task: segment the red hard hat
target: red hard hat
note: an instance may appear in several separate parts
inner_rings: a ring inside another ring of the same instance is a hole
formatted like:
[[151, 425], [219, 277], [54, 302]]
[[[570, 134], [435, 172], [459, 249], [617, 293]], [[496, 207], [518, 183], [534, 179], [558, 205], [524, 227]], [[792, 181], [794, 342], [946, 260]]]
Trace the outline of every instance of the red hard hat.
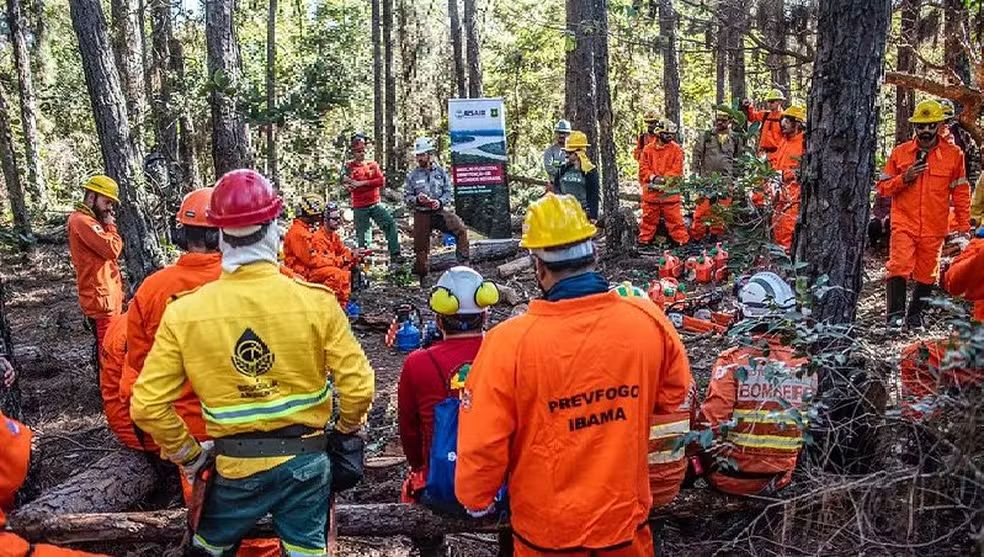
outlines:
[[213, 227], [206, 217], [206, 213], [214, 188], [212, 187], [205, 187], [193, 191], [185, 195], [183, 199], [177, 215], [177, 221], [184, 225], [202, 227]]
[[217, 181], [206, 213], [208, 221], [212, 226], [223, 228], [236, 228], [262, 224], [272, 221], [281, 213], [283, 206], [281, 198], [276, 195], [270, 182], [258, 172], [248, 169], [241, 169], [228, 172]]

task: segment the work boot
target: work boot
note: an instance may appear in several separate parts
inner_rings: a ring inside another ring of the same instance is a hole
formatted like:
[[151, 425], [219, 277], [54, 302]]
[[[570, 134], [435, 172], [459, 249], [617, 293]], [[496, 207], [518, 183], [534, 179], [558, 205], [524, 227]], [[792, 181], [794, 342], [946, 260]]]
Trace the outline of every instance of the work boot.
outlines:
[[906, 300], [906, 281], [904, 277], [898, 276], [888, 277], [886, 284], [886, 304], [887, 324], [890, 329], [901, 329], [903, 324]]
[[922, 330], [924, 326], [922, 316], [922, 312], [926, 305], [926, 300], [932, 293], [933, 285], [921, 283], [917, 282], [911, 299], [909, 305], [906, 320], [906, 326], [911, 330]]

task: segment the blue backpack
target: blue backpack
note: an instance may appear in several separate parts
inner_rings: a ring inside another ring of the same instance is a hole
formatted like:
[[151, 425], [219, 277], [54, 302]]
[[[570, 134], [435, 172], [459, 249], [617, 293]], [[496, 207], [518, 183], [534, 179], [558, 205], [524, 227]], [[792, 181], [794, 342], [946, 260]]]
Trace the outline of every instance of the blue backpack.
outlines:
[[[447, 398], [435, 405], [433, 411], [433, 432], [429, 456], [428, 472], [425, 487], [421, 496], [421, 502], [428, 507], [443, 513], [455, 515], [466, 515], [466, 511], [456, 498], [454, 489], [457, 454], [457, 445], [460, 399], [452, 393], [449, 383], [451, 379], [444, 379], [440, 366], [429, 350], [425, 350], [434, 365], [440, 382], [447, 389]], [[466, 364], [454, 373], [462, 383], [470, 368], [470, 364]]]

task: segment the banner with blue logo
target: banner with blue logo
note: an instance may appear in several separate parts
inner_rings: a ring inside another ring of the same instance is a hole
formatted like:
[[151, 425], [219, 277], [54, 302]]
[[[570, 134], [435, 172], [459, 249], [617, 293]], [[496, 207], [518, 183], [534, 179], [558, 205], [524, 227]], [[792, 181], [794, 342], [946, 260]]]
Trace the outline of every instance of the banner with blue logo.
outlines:
[[449, 104], [449, 128], [451, 143], [451, 173], [455, 191], [455, 210], [468, 226], [491, 238], [507, 238], [511, 237], [509, 202], [509, 191], [506, 172], [507, 154], [504, 101], [500, 98], [485, 98], [481, 99], [450, 99]]

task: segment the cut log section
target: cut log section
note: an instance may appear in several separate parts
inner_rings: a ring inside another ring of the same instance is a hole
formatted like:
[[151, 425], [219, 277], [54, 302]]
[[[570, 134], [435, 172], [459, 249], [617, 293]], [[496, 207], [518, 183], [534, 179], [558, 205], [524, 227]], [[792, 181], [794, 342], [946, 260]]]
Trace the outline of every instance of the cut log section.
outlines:
[[138, 503], [145, 500], [155, 487], [158, 477], [150, 461], [157, 456], [122, 448], [119, 452], [109, 454], [89, 467], [82, 473], [72, 477], [44, 493], [36, 499], [16, 510], [11, 517], [11, 522], [29, 523], [36, 522], [53, 515], [97, 511], [104, 512], [115, 512], [128, 510]]
[[[147, 512], [95, 514], [68, 514], [53, 516], [40, 520], [25, 520], [19, 515], [12, 516], [10, 525], [14, 532], [33, 542], [68, 544], [92, 542], [119, 543], [175, 542], [181, 539], [185, 530], [185, 509]], [[447, 534], [492, 532], [508, 529], [508, 523], [500, 524], [493, 520], [473, 520], [448, 518], [435, 514], [423, 506], [393, 503], [389, 504], [339, 505], [336, 510], [338, 535], [348, 537], [369, 537], [406, 536], [416, 539], [442, 536]], [[650, 519], [673, 517], [682, 518], [761, 509], [772, 501], [764, 498], [746, 499], [719, 494], [708, 490], [691, 490], [683, 492], [672, 504], [653, 510]], [[262, 520], [250, 536], [274, 536], [270, 520]]]
[[[519, 239], [503, 239], [501, 240], [480, 240], [470, 244], [470, 261], [474, 263], [499, 260], [514, 256], [519, 250]], [[454, 251], [431, 255], [429, 259], [429, 271], [442, 271], [450, 268], [458, 264]]]
[[527, 269], [532, 268], [532, 259], [529, 257], [522, 257], [503, 264], [497, 267], [497, 273], [500, 278], [507, 278]]

